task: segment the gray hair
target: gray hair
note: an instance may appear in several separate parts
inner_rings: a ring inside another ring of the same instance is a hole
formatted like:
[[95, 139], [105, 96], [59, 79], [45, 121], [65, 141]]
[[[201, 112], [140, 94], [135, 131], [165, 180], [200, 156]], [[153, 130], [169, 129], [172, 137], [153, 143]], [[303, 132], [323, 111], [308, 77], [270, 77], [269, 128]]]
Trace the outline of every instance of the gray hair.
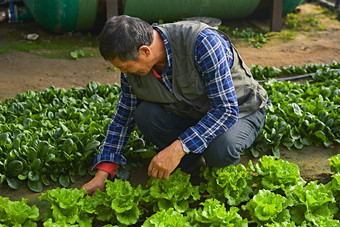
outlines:
[[99, 49], [101, 54], [105, 60], [111, 60], [117, 57], [123, 61], [137, 60], [139, 54], [138, 49], [143, 45], [150, 45], [153, 40], [153, 29], [151, 25], [144, 21], [138, 18], [131, 17], [126, 15], [121, 15], [109, 18], [105, 24], [103, 29], [99, 37]]

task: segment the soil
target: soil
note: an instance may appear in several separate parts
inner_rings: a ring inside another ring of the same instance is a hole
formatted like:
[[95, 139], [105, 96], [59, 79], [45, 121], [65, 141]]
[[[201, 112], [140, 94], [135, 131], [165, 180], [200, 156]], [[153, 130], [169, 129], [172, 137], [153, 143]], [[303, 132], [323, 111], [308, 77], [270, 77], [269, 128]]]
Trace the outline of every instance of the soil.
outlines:
[[[263, 66], [274, 66], [276, 67], [294, 65], [301, 66], [305, 64], [316, 63], [330, 64], [333, 60], [339, 62], [340, 58], [340, 22], [336, 19], [330, 19], [328, 16], [319, 18], [321, 25], [326, 25], [325, 30], [314, 31], [309, 27], [307, 26], [304, 31], [298, 31], [294, 40], [277, 39], [265, 45], [261, 48], [251, 48], [241, 45], [238, 49], [246, 63], [249, 65], [254, 64], [259, 64]], [[299, 7], [301, 17], [310, 18], [314, 18], [321, 14], [320, 8], [313, 4], [304, 4]], [[289, 32], [282, 31], [283, 35], [289, 36]]]
[[[92, 80], [104, 84], [119, 83], [119, 72], [112, 72], [110, 65], [98, 55], [90, 57], [74, 59], [60, 58], [49, 59], [44, 56], [44, 52], [50, 52], [50, 50], [31, 50], [25, 52], [10, 50], [0, 54], [0, 100], [3, 101], [27, 90], [40, 91], [51, 86], [68, 89], [72, 87], [84, 87]], [[324, 16], [321, 9], [314, 4], [308, 3], [300, 6], [299, 15], [317, 17], [321, 25], [325, 25], [324, 29], [309, 29], [297, 31], [294, 39], [287, 39], [289, 32], [273, 33], [273, 38], [261, 48], [256, 48], [245, 42], [236, 42], [236, 46], [248, 66], [259, 64], [263, 66], [284, 66], [295, 65], [300, 66], [311, 63], [322, 63], [329, 64], [333, 61], [340, 62], [340, 22], [333, 16]], [[290, 150], [281, 149], [281, 158], [297, 164], [300, 168], [302, 177], [307, 181], [316, 180], [327, 182], [332, 174], [329, 169], [328, 158], [340, 153], [340, 148], [339, 144], [329, 148], [310, 146], [300, 150]], [[24, 34], [37, 33], [42, 36], [48, 33], [32, 22], [17, 25], [1, 22], [0, 27], [0, 47], [10, 44], [9, 33], [20, 34], [24, 42]], [[5, 187], [0, 188], [0, 195], [10, 197], [14, 199], [20, 199], [23, 195], [27, 198], [36, 200], [40, 194], [33, 194], [23, 185], [23, 190], [15, 191]], [[144, 184], [148, 178], [146, 174], [146, 167], [134, 170], [130, 173], [132, 185]], [[71, 187], [79, 187], [90, 179], [88, 178], [77, 179], [77, 183]], [[240, 162], [246, 165], [250, 159], [256, 162], [256, 158], [245, 155]], [[65, 37], [59, 35], [47, 34], [51, 37]]]

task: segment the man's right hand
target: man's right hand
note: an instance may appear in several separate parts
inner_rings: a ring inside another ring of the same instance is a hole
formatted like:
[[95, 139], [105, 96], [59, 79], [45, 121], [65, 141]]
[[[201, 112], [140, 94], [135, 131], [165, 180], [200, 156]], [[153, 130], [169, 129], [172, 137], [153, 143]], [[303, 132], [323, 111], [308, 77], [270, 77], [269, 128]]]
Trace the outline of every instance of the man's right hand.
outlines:
[[97, 171], [93, 179], [87, 183], [82, 186], [81, 189], [84, 187], [88, 194], [89, 195], [93, 197], [94, 194], [97, 190], [98, 188], [100, 191], [104, 191], [105, 187], [105, 178], [106, 180], [109, 174], [108, 172], [101, 170], [97, 170]]

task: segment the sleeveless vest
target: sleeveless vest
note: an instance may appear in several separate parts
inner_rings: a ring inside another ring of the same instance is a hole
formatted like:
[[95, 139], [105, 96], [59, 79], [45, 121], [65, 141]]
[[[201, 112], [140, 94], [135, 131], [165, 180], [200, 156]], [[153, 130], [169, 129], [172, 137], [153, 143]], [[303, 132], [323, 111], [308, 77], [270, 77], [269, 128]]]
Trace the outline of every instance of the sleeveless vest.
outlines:
[[[172, 86], [174, 94], [170, 93], [151, 72], [145, 76], [141, 76], [129, 73], [128, 72], [127, 76], [135, 94], [139, 98], [146, 101], [153, 102], [162, 103], [167, 110], [175, 114], [183, 116], [189, 116], [198, 120], [204, 116], [211, 107], [205, 89], [205, 84], [201, 74], [196, 70], [194, 50], [196, 40], [201, 31], [207, 28], [215, 29], [203, 23], [192, 21], [182, 21], [174, 23], [161, 25], [156, 27], [161, 30], [167, 39], [171, 47], [173, 71], [172, 80]], [[250, 70], [245, 64], [235, 47], [231, 44], [234, 58], [231, 70], [231, 74], [236, 93], [239, 110], [239, 118], [246, 116], [255, 110], [264, 107], [268, 99], [267, 93], [252, 76]], [[222, 35], [229, 39], [225, 34], [218, 30], [217, 31]]]

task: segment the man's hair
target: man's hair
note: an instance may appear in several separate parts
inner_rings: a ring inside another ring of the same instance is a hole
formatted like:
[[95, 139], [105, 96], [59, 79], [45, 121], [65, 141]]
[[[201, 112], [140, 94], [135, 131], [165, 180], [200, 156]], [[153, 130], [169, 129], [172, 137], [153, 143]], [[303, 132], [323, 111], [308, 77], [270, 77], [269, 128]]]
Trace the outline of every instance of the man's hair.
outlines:
[[103, 29], [99, 37], [99, 47], [101, 55], [103, 56], [105, 60], [111, 60], [117, 57], [123, 61], [136, 60], [139, 54], [138, 49], [143, 45], [150, 45], [153, 40], [153, 29], [151, 25], [144, 21], [138, 18], [131, 17], [126, 15], [122, 15], [120, 16], [116, 16], [109, 18], [105, 24]]

